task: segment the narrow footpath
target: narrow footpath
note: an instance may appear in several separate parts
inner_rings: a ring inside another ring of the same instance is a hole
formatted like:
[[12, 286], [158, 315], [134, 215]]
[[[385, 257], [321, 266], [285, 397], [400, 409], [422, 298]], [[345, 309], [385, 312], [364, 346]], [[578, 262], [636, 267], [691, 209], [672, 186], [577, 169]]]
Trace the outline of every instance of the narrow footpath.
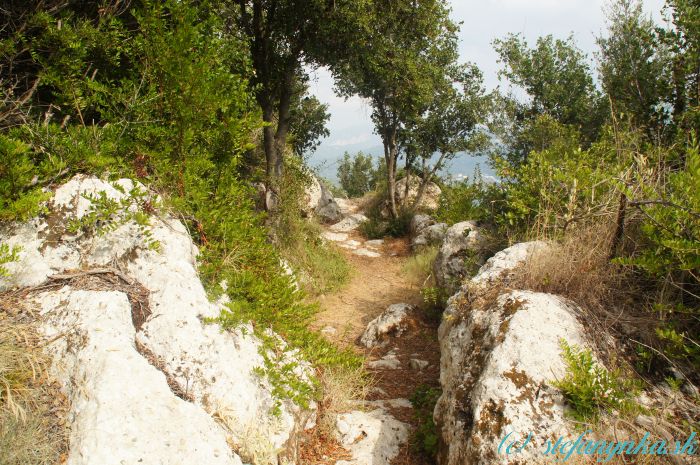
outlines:
[[[437, 323], [430, 320], [422, 309], [423, 301], [419, 286], [410, 282], [404, 271], [404, 266], [411, 255], [408, 239], [387, 238], [379, 241], [367, 241], [356, 230], [340, 233], [328, 230], [325, 236], [339, 246], [352, 268], [351, 280], [347, 285], [331, 294], [323, 295], [318, 298], [322, 311], [317, 314], [315, 326], [328, 338], [338, 344], [352, 349], [366, 356], [367, 371], [372, 375], [374, 382], [365, 404], [367, 409], [383, 408], [398, 420], [407, 423], [411, 430], [409, 440], [403, 444], [397, 457], [392, 461], [392, 465], [427, 465], [431, 464], [415, 446], [414, 433], [417, 422], [409, 399], [419, 387], [438, 387], [440, 354], [437, 338]], [[364, 348], [359, 341], [368, 324], [391, 305], [400, 303], [412, 305], [416, 308], [411, 329], [400, 336], [391, 338], [387, 345], [371, 349]]]

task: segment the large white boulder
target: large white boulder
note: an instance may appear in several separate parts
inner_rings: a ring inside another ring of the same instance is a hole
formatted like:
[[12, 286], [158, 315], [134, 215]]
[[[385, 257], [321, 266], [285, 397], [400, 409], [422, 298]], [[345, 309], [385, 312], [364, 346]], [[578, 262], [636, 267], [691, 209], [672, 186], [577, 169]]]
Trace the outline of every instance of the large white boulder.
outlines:
[[339, 415], [336, 424], [339, 443], [350, 452], [352, 459], [338, 461], [335, 465], [390, 465], [393, 459], [398, 455], [400, 446], [408, 440], [408, 428], [406, 424], [396, 419], [384, 410], [380, 408], [369, 412], [355, 411]]
[[313, 173], [306, 171], [309, 182], [305, 188], [302, 210], [303, 216], [310, 217], [315, 214], [321, 221], [328, 223], [334, 223], [341, 220], [344, 214], [339, 204], [337, 203], [329, 189], [321, 183], [317, 177]]
[[349, 216], [345, 218], [341, 221], [331, 226], [330, 229], [332, 232], [343, 233], [347, 233], [356, 230], [363, 222], [368, 221], [368, 218], [364, 215], [360, 213], [356, 213]]
[[[567, 372], [560, 345], [562, 340], [584, 347], [588, 346], [583, 328], [577, 318], [579, 311], [574, 304], [558, 296], [527, 291], [508, 291], [498, 296], [499, 287], [512, 271], [527, 261], [535, 253], [547, 250], [548, 244], [541, 242], [529, 242], [515, 245], [495, 255], [450, 299], [438, 332], [441, 349], [441, 369], [440, 380], [443, 391], [437, 403], [434, 414], [440, 437], [440, 461], [441, 465], [536, 463], [546, 440], [551, 437], [572, 436], [572, 426], [564, 418], [565, 405], [562, 394], [551, 385], [551, 381], [563, 378]], [[535, 435], [526, 448], [510, 456], [499, 452], [499, 446], [506, 434], [513, 433], [509, 440], [523, 440], [530, 431]]]
[[[397, 204], [402, 205], [412, 205], [416, 198], [422, 181], [420, 177], [413, 175], [401, 178], [395, 183], [395, 192]], [[438, 209], [441, 192], [440, 186], [432, 182], [428, 182], [426, 186], [417, 209], [423, 211], [434, 211]], [[408, 183], [408, 195], [406, 195], [406, 186]]]
[[361, 344], [368, 348], [374, 347], [386, 344], [391, 337], [399, 337], [411, 327], [416, 324], [412, 315], [414, 310], [414, 306], [403, 303], [391, 304], [383, 313], [369, 323], [362, 335], [360, 339]]
[[[84, 233], [72, 234], [65, 228], [70, 221], [82, 218], [91, 209], [91, 201], [85, 197], [103, 195], [136, 208], [128, 202], [128, 193], [134, 185], [129, 179], [110, 183], [91, 177], [77, 176], [57, 190], [48, 205], [49, 215], [15, 227], [0, 239], [4, 243], [22, 246], [19, 262], [8, 264], [11, 279], [0, 279], [0, 287], [26, 287], [41, 284], [51, 275], [68, 270], [87, 270], [109, 266], [119, 267], [127, 279], [139, 284], [148, 291], [148, 304], [150, 315], [136, 331], [136, 341], [160, 362], [160, 367], [169, 380], [192, 399], [197, 408], [226, 424], [230, 435], [229, 440], [236, 449], [245, 452], [249, 438], [254, 437], [257, 442], [265, 442], [267, 450], [294, 455], [287, 442], [307, 423], [307, 415], [289, 402], [278, 403], [272, 394], [272, 387], [266, 379], [261, 379], [253, 370], [265, 366], [260, 352], [262, 344], [248, 324], [231, 331], [222, 331], [218, 325], [204, 323], [205, 319], [219, 316], [222, 306], [210, 302], [197, 274], [196, 263], [197, 250], [183, 224], [171, 217], [153, 218], [147, 231], [131, 220], [107, 229], [103, 235]], [[298, 368], [298, 374], [303, 380], [309, 368], [303, 361]], [[138, 378], [125, 371], [122, 375], [137, 382]], [[159, 243], [158, 251], [147, 245]], [[279, 415], [272, 414], [279, 406]]]
[[230, 450], [225, 429], [200, 407], [177, 396], [171, 390], [164, 374], [136, 350], [131, 303], [123, 292], [88, 291], [78, 290], [67, 286], [58, 290], [39, 294], [34, 299], [46, 321], [43, 329], [48, 337], [55, 340], [47, 349], [53, 356], [52, 371], [68, 395], [70, 407], [70, 450], [65, 463], [69, 465], [113, 465], [145, 463], [177, 464], [204, 463], [215, 465], [241, 465], [241, 459]]
[[477, 267], [483, 264], [482, 251], [484, 240], [484, 236], [475, 221], [465, 221], [453, 225], [445, 232], [445, 236], [433, 266], [433, 275], [438, 286], [444, 289], [450, 294], [458, 289], [473, 267]]
[[506, 278], [508, 274], [524, 263], [541, 253], [545, 253], [552, 246], [548, 243], [543, 241], [533, 241], [529, 242], [518, 243], [499, 252], [487, 260], [485, 264], [481, 267], [476, 275], [471, 279], [470, 284], [472, 287], [477, 286], [483, 287], [488, 286]]
[[305, 187], [303, 207], [303, 212], [305, 216], [311, 216], [321, 204], [324, 193], [324, 189], [317, 177], [310, 173], [306, 173], [309, 181]]
[[435, 224], [435, 220], [428, 215], [419, 213], [413, 216], [411, 220], [409, 228], [409, 232], [412, 237], [417, 235], [428, 226]]

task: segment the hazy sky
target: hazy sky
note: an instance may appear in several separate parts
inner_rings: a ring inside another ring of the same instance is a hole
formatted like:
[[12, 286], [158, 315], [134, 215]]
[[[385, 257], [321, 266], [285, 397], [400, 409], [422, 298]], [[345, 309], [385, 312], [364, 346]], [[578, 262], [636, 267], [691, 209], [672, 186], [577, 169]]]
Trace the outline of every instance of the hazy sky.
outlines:
[[[499, 84], [497, 76], [499, 65], [491, 44], [494, 39], [503, 37], [510, 32], [524, 34], [529, 43], [533, 43], [539, 36], [551, 34], [558, 38], [565, 38], [572, 34], [580, 48], [591, 55], [595, 48], [595, 38], [605, 30], [605, 15], [603, 11], [606, 0], [451, 0], [453, 20], [462, 23], [459, 36], [461, 60], [475, 62], [483, 72], [487, 89], [493, 89]], [[363, 145], [371, 146], [380, 144], [379, 138], [373, 132], [368, 105], [358, 98], [352, 98], [347, 101], [334, 95], [332, 79], [326, 71], [320, 70], [312, 74], [311, 91], [323, 102], [330, 105], [331, 119], [328, 126], [332, 134], [322, 142], [323, 146], [319, 153], [327, 153], [331, 150], [342, 152], [344, 147]], [[664, 0], [643, 0], [645, 11], [660, 21], [660, 11], [664, 4]]]

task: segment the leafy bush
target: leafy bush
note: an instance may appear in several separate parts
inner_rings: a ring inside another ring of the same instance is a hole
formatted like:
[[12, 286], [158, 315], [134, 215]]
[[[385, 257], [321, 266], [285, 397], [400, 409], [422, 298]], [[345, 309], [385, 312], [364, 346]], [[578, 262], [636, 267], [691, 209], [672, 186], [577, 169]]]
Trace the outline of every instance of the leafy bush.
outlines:
[[602, 411], [618, 410], [626, 413], [635, 411], [639, 408], [632, 398], [641, 390], [638, 382], [626, 378], [620, 370], [610, 372], [604, 367], [595, 361], [591, 350], [568, 345], [563, 339], [561, 345], [565, 362], [568, 370], [564, 379], [553, 381], [553, 385], [562, 391], [571, 408], [571, 415], [578, 421], [589, 423], [595, 420]]
[[680, 273], [691, 279], [697, 289], [700, 285], [700, 188], [700, 152], [698, 144], [694, 142], [688, 149], [685, 161], [685, 169], [669, 172], [663, 191], [659, 192], [657, 186], [642, 184], [641, 199], [631, 202], [644, 213], [644, 219], [641, 230], [643, 239], [650, 245], [633, 258], [621, 262], [638, 266], [650, 273], [661, 278], [670, 277], [677, 280], [687, 287], [686, 279], [678, 279]]
[[350, 268], [339, 250], [326, 242], [321, 237], [322, 230], [319, 224], [314, 221], [302, 218], [300, 214], [305, 193], [305, 186], [311, 181], [303, 168], [290, 158], [284, 176], [284, 189], [278, 212], [275, 213], [276, 226], [274, 231], [275, 235], [275, 243], [279, 247], [281, 255], [294, 267], [301, 285], [309, 292], [313, 294], [321, 294], [338, 288], [348, 281], [350, 273]]
[[443, 186], [439, 203], [439, 207], [434, 216], [436, 221], [447, 223], [449, 226], [462, 221], [471, 220], [478, 221], [488, 219], [490, 213], [488, 204], [489, 192], [486, 192], [494, 188], [487, 186], [483, 180], [479, 171], [477, 169], [472, 180], [466, 179], [458, 183], [450, 184]]
[[0, 277], [6, 277], [10, 275], [5, 265], [9, 263], [17, 261], [19, 259], [18, 254], [20, 250], [19, 246], [15, 246], [11, 248], [8, 244], [4, 243], [0, 243]]
[[409, 233], [411, 220], [414, 213], [404, 210], [400, 210], [398, 216], [395, 218], [382, 219], [380, 215], [369, 211], [368, 220], [359, 225], [359, 230], [362, 235], [369, 239], [379, 239], [387, 236], [394, 237], [404, 237]]
[[414, 415], [418, 423], [415, 433], [415, 446], [421, 451], [432, 458], [436, 457], [438, 450], [439, 433], [433, 419], [433, 413], [435, 405], [441, 394], [440, 389], [421, 384], [415, 391], [411, 397], [410, 401], [414, 409]]
[[341, 186], [350, 198], [360, 197], [366, 193], [376, 189], [380, 170], [379, 165], [376, 169], [373, 165], [373, 156], [359, 152], [352, 156], [346, 151], [338, 166], [337, 175]]

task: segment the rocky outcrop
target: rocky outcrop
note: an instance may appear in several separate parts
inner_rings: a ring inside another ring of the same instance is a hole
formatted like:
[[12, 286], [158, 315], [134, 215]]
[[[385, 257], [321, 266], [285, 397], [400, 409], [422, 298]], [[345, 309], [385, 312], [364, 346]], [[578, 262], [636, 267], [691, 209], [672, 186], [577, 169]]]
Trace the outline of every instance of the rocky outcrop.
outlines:
[[552, 246], [546, 242], [542, 241], [533, 241], [516, 244], [497, 253], [492, 257], [488, 259], [475, 276], [471, 280], [469, 285], [473, 288], [476, 286], [483, 287], [487, 287], [494, 284], [498, 281], [505, 280], [512, 271], [522, 264], [542, 253], [546, 253]]
[[[440, 378], [442, 393], [435, 408], [434, 415], [440, 438], [440, 465], [536, 463], [548, 438], [573, 435], [573, 426], [564, 419], [565, 408], [563, 396], [550, 382], [565, 377], [566, 366], [562, 357], [561, 340], [584, 347], [587, 343], [582, 326], [577, 319], [579, 311], [575, 304], [557, 296], [527, 291], [501, 291], [503, 282], [515, 268], [539, 251], [546, 250], [548, 245], [539, 241], [516, 245], [496, 254], [482, 267], [477, 275], [449, 300], [439, 331], [441, 354]], [[508, 441], [524, 440], [529, 431], [534, 433], [529, 445], [513, 455], [499, 453], [499, 446], [506, 435], [512, 433]]]
[[[294, 458], [293, 440], [297, 431], [306, 425], [309, 415], [288, 402], [278, 405], [269, 382], [254, 372], [265, 364], [260, 353], [262, 344], [248, 324], [227, 332], [203, 320], [218, 316], [225, 302], [210, 303], [196, 271], [197, 252], [184, 225], [172, 217], [151, 217], [151, 226], [145, 227], [123, 212], [134, 212], [139, 202], [129, 201], [135, 190], [146, 190], [126, 179], [111, 183], [80, 175], [58, 189], [48, 205], [49, 215], [14, 227], [0, 239], [4, 243], [21, 246], [20, 260], [7, 266], [13, 278], [0, 281], [2, 287], [27, 287], [53, 283], [33, 300], [47, 320], [47, 335], [70, 330], [81, 344], [67, 342], [59, 338], [50, 348], [56, 360], [55, 369], [69, 398], [87, 394], [79, 403], [80, 414], [75, 416], [68, 463], [135, 463], [129, 442], [134, 436], [150, 442], [155, 452], [165, 443], [159, 429], [169, 433], [171, 460], [146, 454], [143, 463], [189, 463], [198, 456], [197, 463], [239, 463], [237, 457], [224, 446], [227, 442], [245, 457], [252, 446]], [[120, 211], [89, 228], [68, 229], [68, 225], [89, 216], [96, 209], [92, 199], [102, 197], [120, 203]], [[108, 275], [112, 277], [97, 284], [82, 278]], [[300, 360], [298, 375], [302, 380], [310, 367]], [[100, 421], [109, 416], [130, 421]], [[111, 461], [96, 460], [110, 453]], [[92, 455], [81, 458], [88, 446]], [[105, 434], [118, 439], [102, 441]], [[271, 414], [279, 406], [279, 415]], [[66, 287], [52, 285], [65, 282]]]
[[303, 207], [302, 213], [307, 217], [312, 216], [316, 209], [321, 206], [324, 193], [324, 188], [316, 176], [309, 172], [307, 174], [309, 181], [305, 188]]
[[411, 246], [412, 250], [417, 251], [424, 247], [440, 244], [444, 240], [448, 227], [447, 223], [436, 223], [432, 218], [427, 215], [421, 214], [417, 214], [411, 219], [410, 230]]
[[56, 291], [40, 293], [35, 298], [37, 307], [46, 318], [45, 333], [59, 339], [48, 347], [53, 357], [53, 373], [64, 387], [70, 403], [70, 453], [65, 464], [74, 465], [140, 463], [241, 465], [241, 459], [232, 452], [227, 442], [227, 432], [203, 409], [183, 398], [186, 393], [173, 392], [163, 373], [138, 351], [134, 342], [136, 333], [132, 320], [132, 307], [125, 293], [112, 291], [85, 291], [66, 286]]
[[410, 236], [417, 236], [423, 230], [429, 226], [435, 224], [435, 220], [428, 215], [418, 213], [413, 216], [410, 223], [409, 228], [409, 232]]
[[408, 428], [406, 424], [397, 420], [383, 409], [379, 408], [369, 412], [355, 411], [339, 415], [336, 424], [340, 444], [348, 450], [352, 456], [351, 460], [343, 460], [336, 462], [336, 465], [390, 465], [399, 452], [399, 448], [408, 438]]
[[426, 247], [441, 244], [444, 239], [448, 229], [448, 225], [445, 223], [436, 223], [438, 224], [431, 225], [422, 230], [419, 234], [411, 239], [411, 246], [414, 251], [417, 251], [424, 247]]
[[310, 217], [314, 215], [319, 218], [322, 222], [329, 223], [334, 223], [340, 221], [344, 216], [340, 206], [336, 201], [328, 188], [320, 182], [316, 176], [312, 173], [307, 173], [309, 179], [309, 183], [305, 189], [305, 194], [302, 212], [303, 216]]
[[345, 233], [353, 231], [359, 228], [360, 224], [361, 224], [369, 219], [366, 216], [360, 213], [356, 213], [358, 214], [353, 214], [345, 218], [341, 221], [331, 226], [330, 229], [332, 232], [341, 233]]
[[438, 286], [446, 290], [449, 295], [456, 291], [470, 272], [474, 272], [483, 262], [482, 251], [484, 243], [484, 236], [475, 221], [463, 221], [452, 226], [445, 232], [445, 236], [433, 266], [433, 275]]
[[[395, 187], [395, 192], [397, 204], [402, 205], [412, 205], [416, 198], [422, 181], [420, 177], [414, 175], [410, 175], [397, 180]], [[432, 182], [428, 182], [417, 208], [420, 211], [434, 211], [438, 209], [441, 190], [439, 186]], [[408, 193], [405, 191], [408, 183]]]
[[412, 315], [414, 310], [414, 306], [404, 303], [392, 304], [381, 314], [369, 323], [360, 339], [361, 344], [368, 348], [371, 348], [385, 345], [391, 337], [399, 337], [416, 323]]

